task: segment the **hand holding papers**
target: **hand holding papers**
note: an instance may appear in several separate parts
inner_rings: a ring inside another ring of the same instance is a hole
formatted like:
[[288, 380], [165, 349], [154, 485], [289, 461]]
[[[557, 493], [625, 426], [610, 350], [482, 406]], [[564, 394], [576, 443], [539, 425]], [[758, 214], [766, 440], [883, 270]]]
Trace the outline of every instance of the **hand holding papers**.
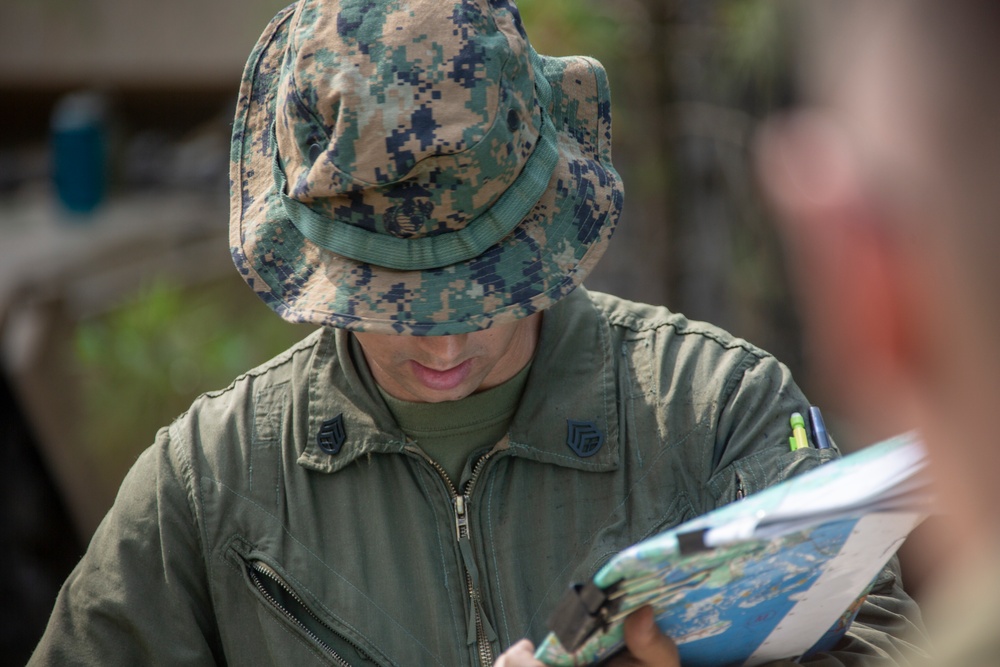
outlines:
[[847, 630], [875, 577], [928, 511], [929, 499], [923, 450], [911, 436], [900, 436], [831, 462], [634, 545], [611, 559], [588, 583], [570, 590], [550, 621], [551, 632], [540, 645], [535, 657], [550, 665], [592, 665], [622, 647], [622, 619], [640, 606], [653, 605], [660, 628], [677, 642], [684, 667], [715, 665], [756, 665], [776, 659], [797, 657], [831, 648]]

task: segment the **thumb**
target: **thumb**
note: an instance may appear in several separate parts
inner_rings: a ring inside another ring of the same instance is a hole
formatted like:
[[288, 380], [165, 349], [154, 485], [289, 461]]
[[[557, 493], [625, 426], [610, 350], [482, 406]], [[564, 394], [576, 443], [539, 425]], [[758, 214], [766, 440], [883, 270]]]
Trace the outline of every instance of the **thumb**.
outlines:
[[652, 607], [646, 606], [629, 615], [626, 619], [624, 625], [624, 635], [626, 645], [633, 658], [638, 664], [650, 667], [681, 667], [677, 648], [673, 641], [661, 632], [656, 624]]

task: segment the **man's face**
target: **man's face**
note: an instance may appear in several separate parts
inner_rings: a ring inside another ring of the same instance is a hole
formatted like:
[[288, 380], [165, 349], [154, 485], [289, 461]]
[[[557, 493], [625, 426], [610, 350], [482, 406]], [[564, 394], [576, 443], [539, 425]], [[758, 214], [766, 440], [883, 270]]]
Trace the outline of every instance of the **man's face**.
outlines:
[[381, 388], [395, 398], [416, 402], [433, 402], [454, 401], [501, 384], [516, 375], [530, 360], [536, 347], [541, 317], [539, 313], [514, 322], [467, 334], [443, 336], [410, 336], [355, 332], [373, 376]]

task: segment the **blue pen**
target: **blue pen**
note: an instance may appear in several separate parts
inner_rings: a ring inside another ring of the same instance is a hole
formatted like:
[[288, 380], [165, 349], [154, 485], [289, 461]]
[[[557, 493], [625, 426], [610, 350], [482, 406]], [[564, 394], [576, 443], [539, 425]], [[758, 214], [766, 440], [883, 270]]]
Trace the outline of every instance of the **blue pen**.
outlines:
[[829, 449], [831, 445], [827, 430], [819, 408], [812, 405], [809, 409], [809, 414], [813, 439], [818, 449]]

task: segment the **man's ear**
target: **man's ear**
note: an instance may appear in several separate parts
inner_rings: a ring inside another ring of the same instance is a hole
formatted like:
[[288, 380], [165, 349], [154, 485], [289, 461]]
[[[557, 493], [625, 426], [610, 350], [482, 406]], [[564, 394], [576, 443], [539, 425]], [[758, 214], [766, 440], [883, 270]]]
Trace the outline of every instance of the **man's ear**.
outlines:
[[894, 235], [896, 228], [876, 198], [866, 189], [861, 169], [844, 134], [821, 118], [802, 116], [772, 123], [762, 131], [758, 145], [758, 165], [764, 190], [775, 206], [804, 329], [804, 344], [814, 383], [827, 388], [840, 409], [855, 418], [867, 437], [880, 438], [910, 427], [905, 392], [912, 348], [909, 300], [900, 269], [900, 247]]

